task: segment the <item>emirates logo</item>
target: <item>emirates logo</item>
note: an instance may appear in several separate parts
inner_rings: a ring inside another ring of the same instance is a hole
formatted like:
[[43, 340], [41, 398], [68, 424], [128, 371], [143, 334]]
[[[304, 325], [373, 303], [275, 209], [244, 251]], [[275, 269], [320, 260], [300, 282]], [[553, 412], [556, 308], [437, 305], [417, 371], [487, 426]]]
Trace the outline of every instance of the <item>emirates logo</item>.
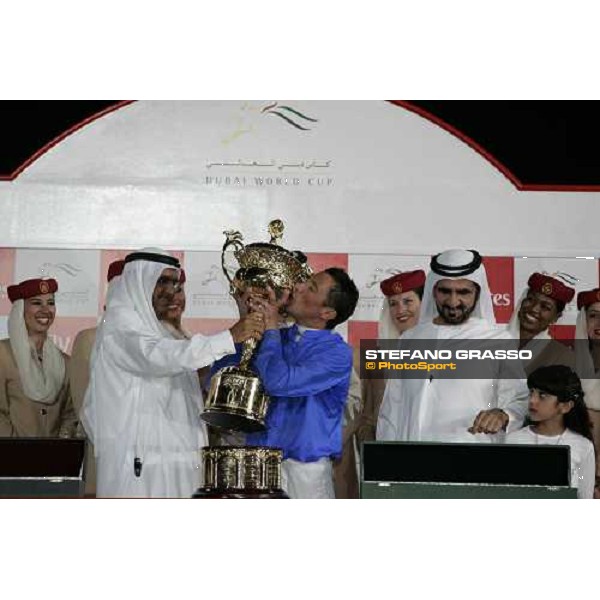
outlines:
[[401, 294], [403, 290], [403, 286], [402, 286], [401, 282], [395, 282], [392, 287], [392, 292], [393, 290], [394, 294]]
[[553, 287], [551, 283], [547, 282], [541, 287], [541, 292], [546, 295], [550, 296], [551, 295], [553, 291]]
[[41, 295], [42, 294], [48, 294], [50, 289], [48, 283], [45, 281], [41, 281], [39, 287]]

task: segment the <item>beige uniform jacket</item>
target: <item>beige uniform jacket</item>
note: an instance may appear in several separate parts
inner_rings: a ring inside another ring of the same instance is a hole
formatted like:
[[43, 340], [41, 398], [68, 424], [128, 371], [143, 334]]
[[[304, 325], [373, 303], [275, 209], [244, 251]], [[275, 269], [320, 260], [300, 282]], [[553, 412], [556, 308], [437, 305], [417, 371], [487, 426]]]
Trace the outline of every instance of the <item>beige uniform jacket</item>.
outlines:
[[83, 404], [85, 393], [89, 384], [90, 374], [90, 359], [96, 336], [96, 328], [91, 328], [79, 332], [75, 339], [68, 367], [69, 378], [73, 402], [76, 413], [79, 415]]
[[[70, 360], [68, 364], [68, 374], [75, 412], [79, 416], [82, 408], [83, 402], [90, 378], [90, 358], [95, 341], [97, 328], [91, 328], [80, 331], [75, 339]], [[85, 497], [96, 497], [96, 469], [93, 445], [87, 440], [86, 456]], [[78, 434], [84, 436], [84, 429], [80, 426]]]
[[[532, 360], [525, 363], [524, 368], [528, 377], [535, 369], [544, 366], [563, 365], [575, 370], [575, 356], [573, 351], [568, 347], [558, 341], [552, 339], [547, 341], [542, 351]], [[523, 348], [527, 349], [527, 345]]]
[[[9, 339], [0, 340], [0, 437], [71, 437], [75, 435], [78, 423], [78, 419], [73, 406], [67, 375], [63, 384], [54, 402], [49, 404], [33, 401], [25, 395], [22, 387], [19, 372], [12, 351]], [[63, 354], [65, 359], [68, 368], [68, 356]]]

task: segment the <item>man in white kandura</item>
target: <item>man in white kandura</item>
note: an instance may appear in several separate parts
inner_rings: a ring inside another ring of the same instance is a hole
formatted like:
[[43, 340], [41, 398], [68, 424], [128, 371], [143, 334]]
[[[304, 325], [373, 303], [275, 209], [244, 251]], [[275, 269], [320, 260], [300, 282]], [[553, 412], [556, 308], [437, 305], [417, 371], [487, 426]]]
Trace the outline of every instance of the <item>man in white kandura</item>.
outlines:
[[207, 443], [206, 430], [199, 416], [202, 410], [202, 395], [197, 370], [226, 355], [235, 352], [234, 342], [241, 342], [251, 337], [260, 337], [264, 328], [261, 315], [255, 313], [240, 320], [231, 329], [212, 336], [194, 335], [189, 339], [176, 339], [161, 321], [168, 312], [181, 285], [181, 269], [177, 259], [159, 250], [147, 249], [127, 255], [123, 273], [110, 292], [103, 321], [98, 328], [91, 363], [90, 383], [85, 396], [82, 417], [84, 428], [94, 446], [96, 456], [98, 497], [190, 497], [200, 484], [199, 449]]
[[[387, 384], [377, 426], [377, 439], [390, 441], [485, 442], [500, 441], [495, 434], [520, 427], [527, 412], [528, 391], [524, 379], [444, 379], [432, 377], [424, 379], [390, 379]], [[419, 324], [404, 334], [401, 340], [459, 340], [463, 339], [482, 340], [509, 340], [510, 336], [496, 326], [488, 283], [481, 256], [474, 250], [450, 250], [434, 256], [431, 261], [431, 270], [426, 279]]]

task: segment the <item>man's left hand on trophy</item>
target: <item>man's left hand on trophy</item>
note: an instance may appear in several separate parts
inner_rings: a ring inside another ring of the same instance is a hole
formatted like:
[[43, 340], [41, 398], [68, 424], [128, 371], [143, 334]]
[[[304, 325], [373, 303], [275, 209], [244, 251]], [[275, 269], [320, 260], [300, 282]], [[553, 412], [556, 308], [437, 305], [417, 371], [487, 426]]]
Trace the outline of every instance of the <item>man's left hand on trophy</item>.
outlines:
[[243, 317], [232, 326], [230, 330], [234, 343], [240, 343], [252, 338], [260, 340], [264, 331], [264, 315], [259, 312], [252, 312]]
[[260, 294], [251, 291], [248, 301], [251, 310], [264, 315], [264, 322], [265, 330], [274, 329], [279, 329], [285, 320], [283, 313], [283, 309], [287, 306], [291, 295], [291, 291], [287, 289], [282, 290], [281, 297], [277, 298], [275, 292], [271, 287], [260, 290]]

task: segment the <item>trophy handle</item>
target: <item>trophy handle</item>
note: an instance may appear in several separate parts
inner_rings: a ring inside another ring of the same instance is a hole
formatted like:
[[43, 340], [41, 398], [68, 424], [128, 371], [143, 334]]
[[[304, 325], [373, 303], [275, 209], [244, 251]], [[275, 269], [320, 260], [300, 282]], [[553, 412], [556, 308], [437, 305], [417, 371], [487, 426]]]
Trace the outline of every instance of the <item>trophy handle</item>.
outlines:
[[239, 365], [240, 369], [245, 370], [249, 369], [249, 365], [258, 344], [257, 338], [252, 337], [242, 343], [242, 349], [240, 363]]
[[230, 293], [233, 294], [235, 287], [233, 283], [233, 280], [229, 274], [225, 262], [225, 258], [226, 252], [230, 246], [234, 246], [234, 252], [244, 249], [244, 245], [242, 242], [243, 237], [241, 233], [237, 231], [229, 230], [222, 233], [227, 237], [222, 249], [221, 262], [222, 270], [229, 283], [230, 289]]

